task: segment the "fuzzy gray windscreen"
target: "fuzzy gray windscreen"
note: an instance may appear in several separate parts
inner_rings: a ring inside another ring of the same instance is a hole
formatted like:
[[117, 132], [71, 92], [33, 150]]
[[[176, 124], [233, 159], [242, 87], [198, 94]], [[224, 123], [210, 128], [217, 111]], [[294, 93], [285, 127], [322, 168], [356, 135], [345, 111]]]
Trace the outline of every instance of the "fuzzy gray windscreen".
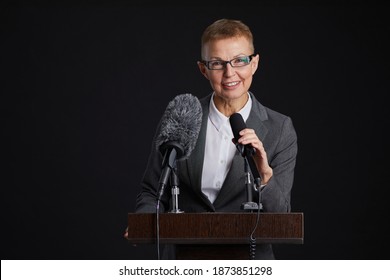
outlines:
[[184, 151], [184, 157], [188, 157], [194, 148], [199, 134], [202, 120], [202, 108], [199, 99], [191, 94], [187, 93], [185, 94], [178, 95], [171, 101], [170, 101], [166, 109], [162, 118], [161, 129], [159, 134], [156, 139], [156, 147], [159, 151], [160, 146], [169, 141], [173, 141], [176, 142], [182, 146]]

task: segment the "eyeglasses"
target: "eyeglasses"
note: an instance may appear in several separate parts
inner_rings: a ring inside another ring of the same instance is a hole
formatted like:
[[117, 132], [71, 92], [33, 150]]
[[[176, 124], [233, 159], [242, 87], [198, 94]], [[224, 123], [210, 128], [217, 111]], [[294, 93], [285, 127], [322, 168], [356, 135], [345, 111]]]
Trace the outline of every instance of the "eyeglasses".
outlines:
[[233, 67], [242, 67], [248, 65], [256, 54], [251, 54], [253, 55], [237, 57], [229, 61], [219, 60], [214, 60], [208, 61], [202, 60], [201, 63], [202, 63], [210, 70], [221, 70], [225, 68], [228, 63]]

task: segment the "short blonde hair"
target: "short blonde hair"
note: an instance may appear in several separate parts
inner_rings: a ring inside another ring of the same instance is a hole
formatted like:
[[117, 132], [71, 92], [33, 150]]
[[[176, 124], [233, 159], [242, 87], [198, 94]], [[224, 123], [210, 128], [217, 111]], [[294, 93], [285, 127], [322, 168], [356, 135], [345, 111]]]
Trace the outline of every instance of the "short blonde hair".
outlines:
[[214, 22], [205, 29], [202, 35], [201, 40], [201, 48], [203, 52], [203, 46], [208, 43], [213, 41], [230, 38], [237, 37], [245, 37], [249, 42], [251, 46], [253, 52], [254, 52], [253, 35], [249, 27], [240, 20], [229, 19], [223, 18], [225, 19], [220, 19]]

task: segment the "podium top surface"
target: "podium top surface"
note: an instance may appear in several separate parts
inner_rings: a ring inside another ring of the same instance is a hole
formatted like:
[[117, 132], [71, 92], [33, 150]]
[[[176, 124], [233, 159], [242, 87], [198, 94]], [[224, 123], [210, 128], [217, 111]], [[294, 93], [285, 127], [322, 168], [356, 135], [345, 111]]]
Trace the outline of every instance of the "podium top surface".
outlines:
[[160, 213], [158, 219], [156, 213], [128, 213], [128, 240], [135, 244], [140, 243], [155, 243], [157, 236], [157, 224], [159, 229], [159, 239], [161, 243], [190, 244], [247, 244], [251, 234], [254, 230], [254, 237], [258, 243], [284, 243], [303, 244], [304, 231], [303, 222], [303, 213], [259, 213], [241, 212], [237, 213], [227, 212], [208, 212], [206, 213]]

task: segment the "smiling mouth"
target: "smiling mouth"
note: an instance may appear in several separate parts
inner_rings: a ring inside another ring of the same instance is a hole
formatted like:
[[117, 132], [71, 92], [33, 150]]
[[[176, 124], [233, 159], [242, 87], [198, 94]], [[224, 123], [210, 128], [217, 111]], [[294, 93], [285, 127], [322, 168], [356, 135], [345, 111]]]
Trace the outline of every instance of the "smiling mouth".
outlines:
[[236, 85], [240, 83], [238, 82], [232, 82], [228, 83], [224, 83], [224, 87], [225, 86], [231, 87]]

